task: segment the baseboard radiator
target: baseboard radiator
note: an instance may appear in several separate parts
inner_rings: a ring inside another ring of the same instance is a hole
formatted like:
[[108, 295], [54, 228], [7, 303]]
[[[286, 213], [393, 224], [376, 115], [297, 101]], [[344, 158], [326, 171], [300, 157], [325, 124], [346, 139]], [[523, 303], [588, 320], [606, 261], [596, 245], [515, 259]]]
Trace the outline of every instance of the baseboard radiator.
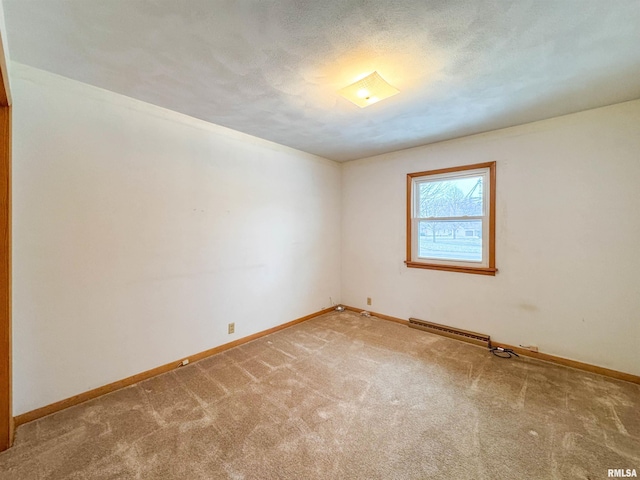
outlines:
[[409, 327], [418, 329], [452, 338], [481, 346], [490, 347], [490, 337], [491, 336], [475, 332], [460, 329], [448, 326], [430, 322], [414, 318], [409, 318]]

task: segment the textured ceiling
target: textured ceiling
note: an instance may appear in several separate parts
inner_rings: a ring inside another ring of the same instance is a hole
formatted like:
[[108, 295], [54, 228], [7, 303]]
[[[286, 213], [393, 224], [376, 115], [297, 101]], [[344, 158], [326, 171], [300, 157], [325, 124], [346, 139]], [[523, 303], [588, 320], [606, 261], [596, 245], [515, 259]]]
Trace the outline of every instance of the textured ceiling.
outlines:
[[[640, 0], [403, 0], [155, 0], [4, 0], [10, 55], [13, 60], [321, 156], [342, 161], [524, 123], [640, 97]], [[376, 70], [401, 93], [362, 110], [335, 93], [359, 76]]]

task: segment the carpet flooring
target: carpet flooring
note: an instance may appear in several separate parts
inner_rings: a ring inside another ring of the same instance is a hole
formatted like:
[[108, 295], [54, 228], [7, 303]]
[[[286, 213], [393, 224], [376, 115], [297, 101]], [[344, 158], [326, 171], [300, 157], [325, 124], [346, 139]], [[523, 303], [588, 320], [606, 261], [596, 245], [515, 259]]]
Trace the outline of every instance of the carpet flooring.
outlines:
[[200, 361], [19, 427], [14, 448], [0, 455], [0, 479], [297, 479], [604, 479], [611, 468], [640, 468], [640, 386], [530, 359], [498, 359], [485, 349], [378, 319], [335, 311]]

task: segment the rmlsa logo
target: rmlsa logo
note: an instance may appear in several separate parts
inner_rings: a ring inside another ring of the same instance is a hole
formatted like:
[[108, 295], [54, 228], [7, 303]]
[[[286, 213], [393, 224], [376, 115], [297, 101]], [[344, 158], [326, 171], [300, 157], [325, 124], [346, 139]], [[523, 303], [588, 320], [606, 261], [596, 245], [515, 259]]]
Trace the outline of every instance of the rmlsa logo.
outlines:
[[635, 469], [608, 469], [608, 477], [626, 478], [631, 477], [637, 477], [637, 474]]

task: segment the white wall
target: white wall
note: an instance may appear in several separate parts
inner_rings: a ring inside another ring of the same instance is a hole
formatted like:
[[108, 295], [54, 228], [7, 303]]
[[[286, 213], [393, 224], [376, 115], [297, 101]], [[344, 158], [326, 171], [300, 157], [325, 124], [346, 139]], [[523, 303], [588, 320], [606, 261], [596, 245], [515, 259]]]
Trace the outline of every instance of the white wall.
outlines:
[[[15, 63], [11, 66], [14, 104], [14, 286], [14, 411], [16, 415], [320, 310], [340, 297], [340, 164]], [[236, 334], [227, 335], [227, 323], [236, 323]]]
[[[640, 101], [634, 101], [530, 124], [351, 162], [343, 166], [342, 275], [342, 301], [347, 304], [403, 318], [414, 317], [490, 334], [495, 340], [511, 344], [536, 344], [544, 352], [639, 375], [640, 371]], [[497, 160], [497, 236], [496, 253], [498, 273], [496, 277], [407, 268], [403, 263], [405, 256], [406, 174], [412, 172]], [[374, 299], [371, 307], [366, 306], [366, 296]]]

